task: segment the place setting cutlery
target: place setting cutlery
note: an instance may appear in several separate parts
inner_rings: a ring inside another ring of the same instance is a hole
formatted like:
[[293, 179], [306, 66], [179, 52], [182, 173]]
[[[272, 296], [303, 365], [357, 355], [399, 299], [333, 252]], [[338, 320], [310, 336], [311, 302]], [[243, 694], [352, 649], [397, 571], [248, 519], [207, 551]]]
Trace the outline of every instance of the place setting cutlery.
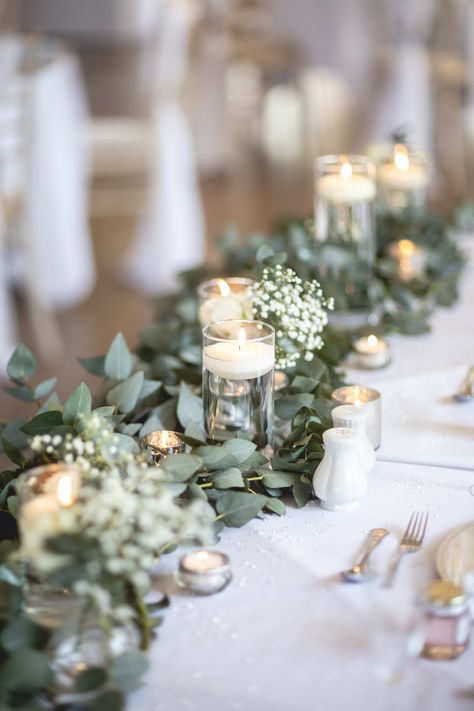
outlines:
[[[428, 519], [428, 513], [413, 511], [410, 517], [405, 531], [390, 562], [387, 572], [384, 577], [382, 587], [392, 587], [403, 554], [417, 552], [422, 545], [426, 531]], [[389, 535], [390, 531], [384, 528], [373, 528], [369, 533], [365, 542], [363, 554], [356, 564], [347, 570], [342, 571], [340, 575], [343, 581], [353, 583], [361, 583], [371, 580], [374, 576], [370, 568], [370, 557], [374, 549]]]
[[463, 403], [470, 402], [474, 401], [474, 366], [470, 366], [468, 371], [459, 388], [457, 392], [453, 394], [453, 398], [456, 402]]

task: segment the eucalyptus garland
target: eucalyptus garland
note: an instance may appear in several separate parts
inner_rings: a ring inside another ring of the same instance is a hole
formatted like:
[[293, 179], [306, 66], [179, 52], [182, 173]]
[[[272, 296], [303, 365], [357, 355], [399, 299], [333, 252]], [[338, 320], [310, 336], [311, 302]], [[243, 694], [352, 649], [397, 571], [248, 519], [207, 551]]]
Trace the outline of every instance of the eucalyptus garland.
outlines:
[[[162, 464], [163, 481], [181, 501], [205, 500], [213, 509], [216, 535], [226, 526], [239, 527], [262, 513], [283, 515], [289, 501], [302, 508], [312, 496], [311, 479], [323, 454], [322, 433], [331, 426], [332, 390], [343, 382], [338, 366], [351, 348], [351, 337], [325, 328], [309, 357], [297, 358], [286, 370], [288, 385], [276, 395], [275, 410], [277, 435], [274, 455], [269, 459], [257, 450], [253, 443], [239, 436], [220, 445], [207, 444], [202, 425], [201, 374], [201, 329], [198, 322], [197, 284], [210, 274], [206, 267], [184, 274], [181, 292], [156, 300], [157, 322], [142, 329], [136, 349], [132, 352], [121, 333], [116, 336], [106, 354], [79, 359], [85, 369], [100, 379], [93, 395], [83, 382], [62, 404], [54, 391], [56, 377], [35, 384], [36, 360], [24, 345], [18, 346], [7, 368], [12, 385], [6, 389], [10, 395], [38, 408], [35, 416], [0, 424], [2, 449], [13, 464], [0, 474], [0, 522], [3, 540], [0, 544], [0, 703], [3, 708], [54, 708], [54, 684], [48, 653], [49, 632], [30, 620], [24, 610], [22, 581], [11, 562], [17, 534], [15, 517], [18, 509], [16, 482], [20, 474], [39, 463], [37, 447], [30, 447], [35, 437], [60, 436], [66, 440], [82, 435], [81, 420], [96, 412], [116, 434], [119, 449], [138, 454], [140, 439], [154, 430], [179, 430], [188, 447], [187, 453], [168, 456]], [[428, 320], [436, 305], [447, 306], [455, 302], [463, 260], [445, 220], [431, 213], [408, 211], [396, 216], [380, 213], [378, 221], [378, 255], [368, 293], [370, 304], [380, 310], [380, 330], [397, 330], [404, 333], [420, 333], [428, 328]], [[309, 222], [300, 220], [283, 223], [269, 236], [251, 234], [243, 244], [235, 233], [228, 233], [220, 242], [224, 260], [218, 276], [253, 275], [257, 280], [284, 264], [293, 269], [300, 280], [321, 282], [325, 296], [341, 304], [344, 300], [344, 269], [351, 269], [350, 261], [337, 270], [348, 255], [335, 254], [330, 245], [316, 245]], [[113, 658], [107, 668], [89, 670], [77, 678], [78, 691], [100, 691], [99, 697], [68, 708], [121, 708], [124, 693], [137, 683], [146, 666], [139, 652]], [[407, 283], [398, 279], [396, 266], [386, 252], [388, 244], [405, 237], [427, 249], [426, 276]]]

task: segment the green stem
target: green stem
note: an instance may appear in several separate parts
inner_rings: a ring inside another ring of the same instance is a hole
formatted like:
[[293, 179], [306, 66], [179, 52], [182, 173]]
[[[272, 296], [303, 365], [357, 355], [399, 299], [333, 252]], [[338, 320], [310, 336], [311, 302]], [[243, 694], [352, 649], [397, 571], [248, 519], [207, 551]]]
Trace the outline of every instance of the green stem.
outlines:
[[261, 476], [250, 477], [246, 477], [245, 480], [248, 481], [254, 481], [263, 480], [264, 476], [265, 475], [259, 475]]

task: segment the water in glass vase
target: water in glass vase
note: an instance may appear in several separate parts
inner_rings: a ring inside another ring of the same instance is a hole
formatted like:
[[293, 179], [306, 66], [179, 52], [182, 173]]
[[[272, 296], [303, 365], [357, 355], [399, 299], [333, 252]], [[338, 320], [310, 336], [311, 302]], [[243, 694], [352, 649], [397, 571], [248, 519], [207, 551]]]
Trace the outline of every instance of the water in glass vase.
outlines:
[[264, 374], [257, 377], [243, 380], [233, 380], [216, 375], [204, 366], [203, 373], [203, 384], [204, 418], [206, 434], [210, 442], [222, 442], [235, 436], [238, 432], [247, 435], [260, 449], [272, 444], [273, 431], [273, 368]]

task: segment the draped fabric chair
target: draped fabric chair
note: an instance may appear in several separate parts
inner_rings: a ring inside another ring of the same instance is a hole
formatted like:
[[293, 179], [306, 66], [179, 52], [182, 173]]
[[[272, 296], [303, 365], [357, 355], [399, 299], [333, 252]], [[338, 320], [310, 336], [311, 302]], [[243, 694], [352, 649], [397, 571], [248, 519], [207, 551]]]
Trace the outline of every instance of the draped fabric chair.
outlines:
[[62, 346], [55, 314], [55, 309], [70, 307], [86, 297], [93, 287], [95, 272], [87, 221], [87, 169], [82, 138], [82, 128], [86, 112], [81, 82], [75, 58], [56, 47], [38, 40], [28, 41], [19, 36], [5, 36], [0, 39], [0, 153], [1, 233], [2, 255], [0, 273], [0, 310], [4, 317], [0, 320], [1, 366], [3, 372], [15, 338], [17, 319], [9, 290], [13, 283], [25, 293], [33, 334], [40, 354], [45, 362], [57, 360], [61, 354]]

